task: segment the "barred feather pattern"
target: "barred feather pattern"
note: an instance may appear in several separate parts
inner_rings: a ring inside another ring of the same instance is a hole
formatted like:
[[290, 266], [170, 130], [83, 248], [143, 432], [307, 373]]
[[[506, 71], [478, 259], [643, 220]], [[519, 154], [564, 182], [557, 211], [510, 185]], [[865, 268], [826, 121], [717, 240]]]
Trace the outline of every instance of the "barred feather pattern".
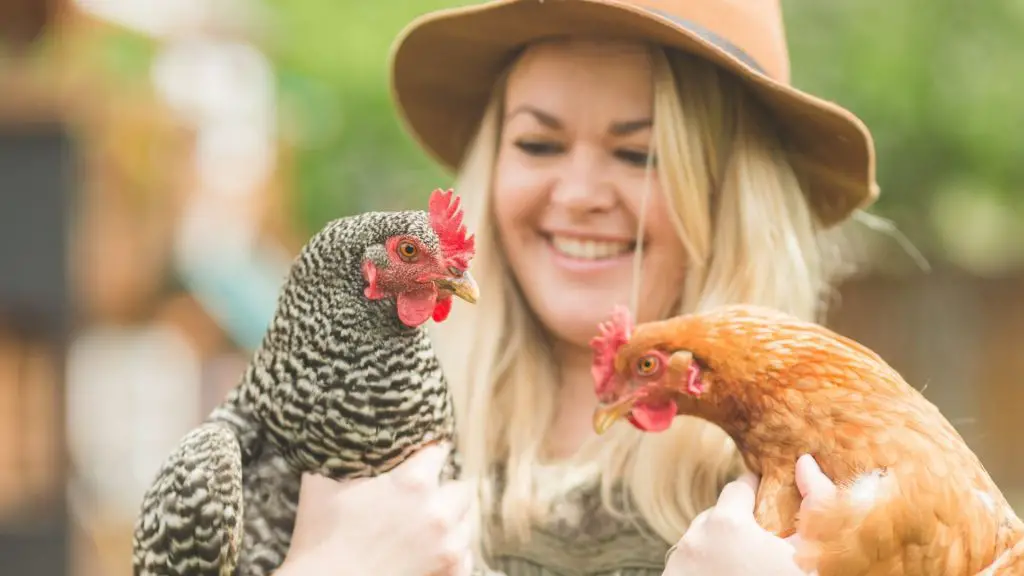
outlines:
[[[435, 441], [454, 441], [455, 414], [443, 374], [424, 328], [409, 328], [399, 321], [393, 299], [369, 300], [362, 295], [366, 283], [359, 268], [365, 258], [384, 258], [382, 243], [394, 234], [415, 234], [431, 251], [440, 248], [425, 211], [373, 212], [336, 220], [311, 239], [294, 262], [267, 333], [239, 383], [203, 424], [186, 436], [161, 469], [144, 499], [134, 535], [133, 571], [136, 575], [259, 576], [271, 574], [281, 563], [289, 546], [296, 512], [301, 474], [308, 471], [337, 479], [372, 477], [392, 469], [415, 451]], [[454, 450], [442, 476], [453, 479], [459, 475], [458, 452]]]

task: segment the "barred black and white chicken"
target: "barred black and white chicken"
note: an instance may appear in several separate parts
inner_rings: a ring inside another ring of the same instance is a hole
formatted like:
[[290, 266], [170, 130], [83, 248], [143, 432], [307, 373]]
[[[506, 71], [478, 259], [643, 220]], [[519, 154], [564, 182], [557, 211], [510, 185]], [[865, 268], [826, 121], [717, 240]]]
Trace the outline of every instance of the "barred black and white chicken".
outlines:
[[[453, 191], [434, 190], [427, 211], [373, 212], [342, 218], [328, 224], [306, 244], [292, 265], [267, 332], [239, 383], [201, 425], [187, 434], [167, 459], [143, 499], [133, 538], [133, 569], [136, 576], [254, 576], [271, 574], [282, 562], [290, 544], [302, 472], [313, 472], [339, 480], [374, 476], [392, 469], [414, 452], [435, 441], [454, 441], [454, 414], [445, 379], [423, 325], [430, 319], [440, 323], [448, 316], [454, 295], [473, 304], [478, 296], [478, 287], [467, 269], [474, 254], [474, 237], [466, 233], [458, 198]], [[443, 474], [452, 479], [459, 474], [456, 449]]]

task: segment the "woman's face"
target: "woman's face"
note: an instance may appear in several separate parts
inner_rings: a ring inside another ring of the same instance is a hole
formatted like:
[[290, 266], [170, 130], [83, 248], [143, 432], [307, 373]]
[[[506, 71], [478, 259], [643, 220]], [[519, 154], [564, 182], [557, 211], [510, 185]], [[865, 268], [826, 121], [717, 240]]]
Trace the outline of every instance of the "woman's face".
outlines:
[[616, 304], [630, 305], [633, 273], [633, 256], [645, 187], [651, 186], [647, 202], [638, 317], [647, 321], [669, 312], [682, 291], [686, 253], [668, 218], [668, 206], [653, 170], [648, 185], [646, 167], [652, 144], [652, 67], [644, 47], [614, 43], [574, 42], [538, 45], [526, 51], [511, 72], [506, 89], [505, 108], [494, 183], [494, 208], [500, 236], [515, 277], [528, 303], [548, 330], [561, 340], [584, 347]]

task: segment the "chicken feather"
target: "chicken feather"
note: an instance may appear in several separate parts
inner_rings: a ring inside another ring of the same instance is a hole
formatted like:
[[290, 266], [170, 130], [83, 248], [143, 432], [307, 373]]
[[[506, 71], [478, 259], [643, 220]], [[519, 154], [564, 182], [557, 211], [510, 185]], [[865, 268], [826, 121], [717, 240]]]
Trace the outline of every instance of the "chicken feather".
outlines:
[[456, 444], [454, 403], [424, 323], [430, 318], [439, 323], [449, 316], [453, 296], [473, 303], [480, 294], [467, 266], [475, 253], [475, 239], [467, 233], [455, 191], [436, 189], [430, 196], [429, 209], [355, 214], [329, 222], [302, 247], [283, 282], [273, 319], [238, 382], [200, 425], [188, 432], [166, 458], [143, 496], [132, 537], [132, 571], [135, 576], [264, 576], [274, 573], [286, 558], [295, 524], [302, 474], [312, 473], [338, 480], [375, 477], [390, 471], [423, 447], [440, 441], [454, 444], [441, 478], [452, 479], [461, 474], [461, 457]]
[[[749, 469], [761, 475], [754, 515], [761, 526], [783, 538], [799, 532], [798, 563], [822, 576], [929, 575], [951, 576], [1024, 574], [1024, 526], [975, 454], [941, 412], [872, 349], [817, 324], [804, 321], [772, 309], [747, 305], [732, 305], [632, 327], [626, 310], [618, 309], [593, 342], [595, 391], [602, 404], [595, 413], [595, 427], [600, 433], [619, 418], [627, 418], [636, 428], [654, 433], [668, 428], [674, 415], [697, 416], [718, 425], [733, 438]], [[838, 487], [833, 498], [803, 501], [795, 482], [795, 461], [808, 452]]]

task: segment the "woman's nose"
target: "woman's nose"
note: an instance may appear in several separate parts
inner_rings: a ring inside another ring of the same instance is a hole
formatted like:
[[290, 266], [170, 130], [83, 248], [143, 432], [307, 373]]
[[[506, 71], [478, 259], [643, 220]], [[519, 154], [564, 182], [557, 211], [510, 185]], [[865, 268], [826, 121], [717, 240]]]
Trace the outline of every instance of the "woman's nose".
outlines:
[[605, 175], [605, 162], [598, 153], [584, 148], [572, 150], [567, 158], [552, 194], [551, 202], [574, 211], [595, 211], [611, 209], [615, 201], [614, 187]]

